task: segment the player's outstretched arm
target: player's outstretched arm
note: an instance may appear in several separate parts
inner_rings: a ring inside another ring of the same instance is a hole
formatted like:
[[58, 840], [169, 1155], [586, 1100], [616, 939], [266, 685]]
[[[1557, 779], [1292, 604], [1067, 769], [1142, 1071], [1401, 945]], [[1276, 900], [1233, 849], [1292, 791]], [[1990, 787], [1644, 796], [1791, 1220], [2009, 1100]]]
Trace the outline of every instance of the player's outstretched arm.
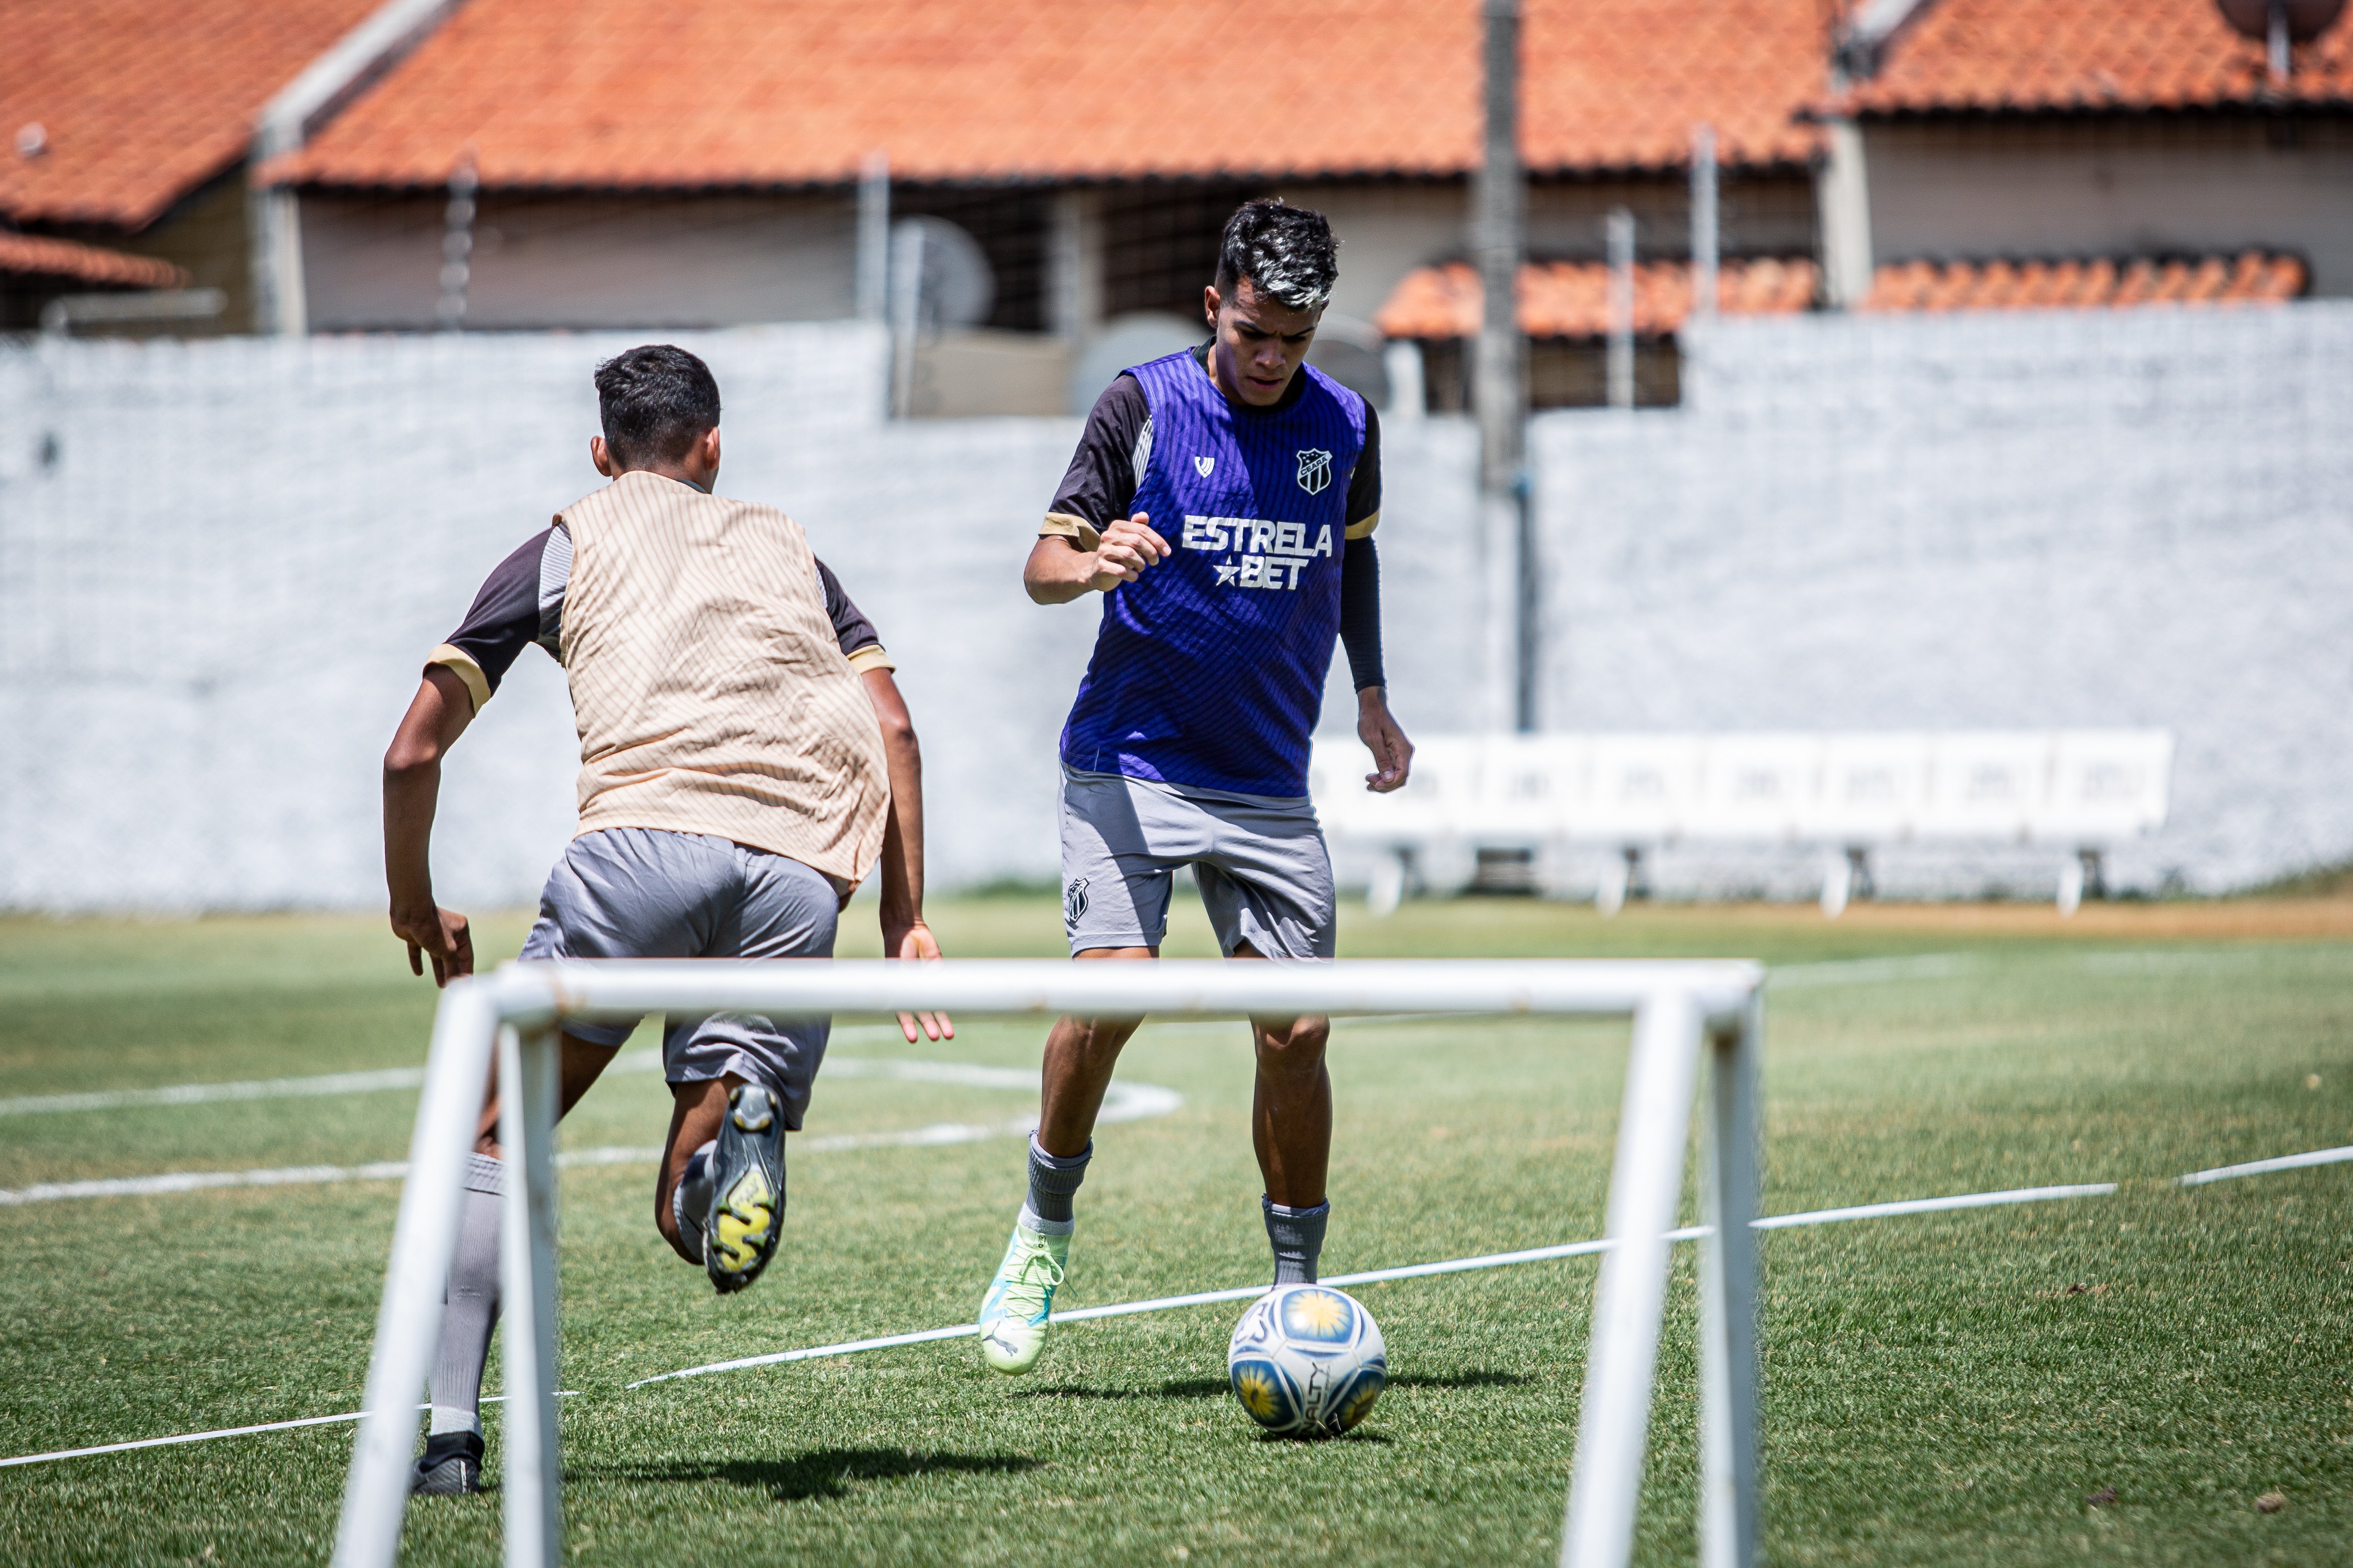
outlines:
[[384, 760], [384, 819], [390, 921], [394, 934], [406, 942], [413, 973], [424, 973], [423, 960], [429, 956], [437, 986], [474, 971], [469, 922], [463, 914], [438, 907], [431, 886], [429, 843], [437, 806], [441, 759], [474, 717], [471, 696], [457, 674], [444, 666], [429, 667]]
[[[908, 961], [938, 959], [942, 952], [923, 920], [924, 849], [920, 746], [911, 717], [890, 668], [873, 668], [862, 675], [884, 739], [892, 796], [880, 867], [881, 932], [885, 957]], [[899, 1014], [899, 1021], [906, 1040], [913, 1044], [921, 1035], [934, 1040], [954, 1036], [952, 1019], [945, 1013]]]
[[1089, 592], [1109, 592], [1124, 583], [1138, 580], [1145, 570], [1172, 553], [1166, 541], [1150, 527], [1148, 514], [1139, 512], [1105, 528], [1092, 550], [1064, 534], [1039, 538], [1024, 567], [1024, 586], [1034, 603], [1063, 604]]
[[1372, 754], [1376, 771], [1366, 777], [1368, 791], [1386, 794], [1401, 787], [1408, 780], [1413, 746], [1386, 705], [1385, 687], [1368, 686], [1358, 690], [1359, 710], [1358, 734]]

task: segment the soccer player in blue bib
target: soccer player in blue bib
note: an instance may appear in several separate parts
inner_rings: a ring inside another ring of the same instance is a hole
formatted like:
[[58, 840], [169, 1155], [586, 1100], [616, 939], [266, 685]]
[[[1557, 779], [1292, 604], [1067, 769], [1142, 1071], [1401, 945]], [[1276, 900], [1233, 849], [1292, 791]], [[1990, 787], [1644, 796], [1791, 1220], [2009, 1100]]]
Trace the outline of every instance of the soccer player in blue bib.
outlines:
[[[1156, 958], [1176, 869], [1189, 864], [1224, 952], [1232, 957], [1331, 958], [1336, 942], [1335, 883], [1305, 781], [1312, 737], [1336, 640], [1345, 644], [1359, 701], [1358, 732], [1375, 759], [1367, 787], [1386, 793], [1405, 784], [1412, 749], [1385, 704], [1375, 543], [1380, 500], [1377, 423], [1364, 399], [1303, 363], [1336, 276], [1335, 240], [1321, 214], [1271, 200], [1243, 205], [1226, 226], [1215, 282], [1204, 290], [1209, 342], [1125, 371], [1100, 398], [1024, 571], [1026, 589], [1041, 605], [1104, 595], [1099, 638], [1061, 738], [1063, 914], [1075, 958]], [[1141, 1020], [1061, 1018], [1045, 1047], [1041, 1119], [1029, 1148], [1029, 1193], [979, 1313], [983, 1358], [1001, 1373], [1027, 1373], [1040, 1354], [1074, 1226], [1072, 1202], [1092, 1153], [1092, 1131], [1120, 1051]], [[1314, 1280], [1329, 1211], [1325, 1187], [1332, 1121], [1325, 1018], [1253, 1019], [1257, 1060], [1252, 1130], [1277, 1284]]]

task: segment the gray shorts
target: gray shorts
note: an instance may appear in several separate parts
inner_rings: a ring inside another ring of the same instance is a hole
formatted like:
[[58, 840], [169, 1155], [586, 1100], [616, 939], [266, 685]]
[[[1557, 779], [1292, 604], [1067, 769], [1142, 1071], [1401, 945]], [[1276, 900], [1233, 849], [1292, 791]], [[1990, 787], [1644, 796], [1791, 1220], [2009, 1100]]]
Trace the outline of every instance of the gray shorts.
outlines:
[[1266, 958], [1331, 958], [1335, 952], [1335, 894], [1329, 857], [1310, 801], [1236, 794], [1065, 769], [1060, 819], [1065, 923], [1071, 950], [1160, 945], [1165, 936], [1175, 869], [1189, 863], [1222, 952], [1230, 956], [1243, 942]]
[[[826, 877], [800, 862], [719, 837], [623, 826], [585, 834], [573, 840], [544, 886], [540, 914], [522, 948], [522, 958], [830, 958], [840, 901]], [[799, 1130], [829, 1033], [830, 1017], [773, 1019], [750, 1014], [666, 1018], [663, 1051], [666, 1078], [675, 1085], [733, 1076], [769, 1086], [783, 1101], [787, 1129]], [[574, 1022], [566, 1032], [596, 1045], [618, 1046], [636, 1028], [633, 1022]]]

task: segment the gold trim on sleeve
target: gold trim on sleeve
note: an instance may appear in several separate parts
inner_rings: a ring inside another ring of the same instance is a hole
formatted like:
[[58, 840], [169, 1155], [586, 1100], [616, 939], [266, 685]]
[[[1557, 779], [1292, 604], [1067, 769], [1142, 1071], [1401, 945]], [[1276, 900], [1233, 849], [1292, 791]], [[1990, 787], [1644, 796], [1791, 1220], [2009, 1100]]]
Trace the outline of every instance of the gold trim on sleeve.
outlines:
[[427, 668], [437, 665], [447, 668], [458, 676], [466, 688], [477, 713], [490, 700], [491, 689], [486, 676], [479, 664], [470, 654], [453, 645], [444, 644], [437, 647], [425, 662]]
[[1039, 531], [1040, 537], [1062, 537], [1075, 540], [1082, 550], [1093, 550], [1100, 544], [1101, 530], [1085, 519], [1071, 513], [1049, 512], [1045, 516]]
[[1380, 521], [1381, 513], [1377, 510], [1346, 526], [1345, 537], [1350, 541], [1368, 538], [1375, 531]]
[[850, 652], [847, 657], [852, 670], [861, 675], [877, 669], [893, 671], [897, 668], [894, 661], [880, 643], [863, 646]]

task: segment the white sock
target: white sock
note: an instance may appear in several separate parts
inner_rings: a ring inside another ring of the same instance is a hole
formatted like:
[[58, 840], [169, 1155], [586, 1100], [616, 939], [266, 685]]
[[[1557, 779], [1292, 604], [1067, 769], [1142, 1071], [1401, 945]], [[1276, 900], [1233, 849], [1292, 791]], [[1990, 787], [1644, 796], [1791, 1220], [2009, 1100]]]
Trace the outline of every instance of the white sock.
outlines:
[[711, 1163], [717, 1145], [714, 1139], [699, 1147], [689, 1160], [673, 1192], [672, 1213], [681, 1239], [697, 1262], [702, 1262], [703, 1228], [712, 1195]]
[[1075, 1226], [1074, 1219], [1049, 1220], [1042, 1218], [1026, 1202], [1018, 1217], [1018, 1225], [1044, 1236], [1069, 1236], [1074, 1233]]

